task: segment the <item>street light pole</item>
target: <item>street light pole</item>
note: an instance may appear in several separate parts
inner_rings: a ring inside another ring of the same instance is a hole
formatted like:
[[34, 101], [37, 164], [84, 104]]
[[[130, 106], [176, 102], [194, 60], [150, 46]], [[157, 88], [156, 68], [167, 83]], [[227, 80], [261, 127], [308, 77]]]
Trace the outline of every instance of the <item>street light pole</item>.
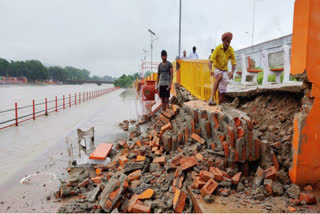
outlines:
[[252, 45], [253, 47], [254, 35], [254, 26], [255, 12], [255, 0], [253, 0], [253, 14], [252, 29]]
[[153, 41], [152, 37], [155, 35], [156, 35], [152, 30], [148, 29], [149, 33], [150, 31], [151, 39], [151, 72], [153, 72], [152, 63], [152, 53], [153, 51], [152, 52], [153, 48], [153, 43], [152, 45]]
[[182, 4], [181, 0], [178, 2], [180, 3], [179, 6], [179, 45], [178, 52], [179, 50], [178, 54], [180, 60], [181, 52], [181, 2]]

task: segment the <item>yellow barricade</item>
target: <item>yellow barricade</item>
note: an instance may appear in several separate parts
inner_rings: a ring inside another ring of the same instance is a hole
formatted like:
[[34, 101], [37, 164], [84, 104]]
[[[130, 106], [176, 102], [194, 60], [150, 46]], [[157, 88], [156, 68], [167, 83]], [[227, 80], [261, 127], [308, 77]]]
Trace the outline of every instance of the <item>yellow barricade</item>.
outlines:
[[[208, 101], [211, 95], [211, 88], [214, 82], [214, 77], [210, 77], [210, 73], [208, 65], [209, 61], [210, 60], [180, 60], [180, 84], [185, 88], [190, 91], [191, 94], [199, 99], [206, 101]], [[218, 104], [218, 91], [214, 99]]]

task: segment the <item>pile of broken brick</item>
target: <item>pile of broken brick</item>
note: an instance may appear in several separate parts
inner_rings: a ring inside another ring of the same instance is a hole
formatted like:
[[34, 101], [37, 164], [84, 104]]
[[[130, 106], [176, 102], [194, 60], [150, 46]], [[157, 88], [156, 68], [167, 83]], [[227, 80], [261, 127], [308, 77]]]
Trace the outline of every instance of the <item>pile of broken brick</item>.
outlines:
[[[264, 142], [256, 138], [250, 118], [238, 111], [231, 108], [213, 107], [208, 108], [200, 101], [190, 101], [180, 105], [172, 104], [168, 110], [153, 116], [148, 129], [141, 131], [139, 125], [132, 122], [133, 128], [130, 128], [129, 121], [125, 121], [120, 124], [124, 130], [129, 130], [128, 140], [118, 140], [112, 162], [106, 165], [95, 165], [93, 173], [82, 172], [76, 180], [63, 183], [60, 189], [57, 193], [57, 197], [67, 197], [77, 195], [81, 198], [69, 204], [77, 212], [122, 212], [142, 213], [157, 212], [199, 212], [198, 199], [202, 198], [208, 203], [214, 203], [214, 195], [225, 197], [235, 194], [241, 194], [245, 198], [258, 201], [263, 201], [270, 196], [282, 196], [287, 203], [289, 211], [294, 211], [296, 206], [317, 203], [316, 199], [312, 193], [312, 187], [309, 185], [302, 189], [298, 186], [291, 183], [286, 170], [277, 161], [275, 155], [271, 152], [269, 162], [261, 167], [260, 164], [262, 153], [270, 149]], [[69, 211], [66, 206], [61, 208], [60, 213]]]

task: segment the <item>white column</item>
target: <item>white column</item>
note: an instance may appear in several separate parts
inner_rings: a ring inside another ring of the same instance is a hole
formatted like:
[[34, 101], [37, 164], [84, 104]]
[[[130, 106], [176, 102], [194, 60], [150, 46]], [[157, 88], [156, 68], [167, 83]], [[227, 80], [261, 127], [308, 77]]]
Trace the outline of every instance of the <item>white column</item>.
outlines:
[[242, 73], [241, 80], [241, 84], [246, 84], [247, 69], [246, 62], [246, 58], [245, 54], [241, 54], [241, 59]]
[[262, 53], [261, 57], [263, 72], [264, 72], [263, 77], [263, 81], [262, 83], [263, 85], [268, 83], [268, 76], [270, 75], [269, 64], [268, 56], [268, 52], [267, 50], [263, 50]]
[[290, 58], [289, 47], [288, 45], [284, 45], [283, 48], [284, 65], [284, 74], [283, 83], [287, 83], [290, 82]]

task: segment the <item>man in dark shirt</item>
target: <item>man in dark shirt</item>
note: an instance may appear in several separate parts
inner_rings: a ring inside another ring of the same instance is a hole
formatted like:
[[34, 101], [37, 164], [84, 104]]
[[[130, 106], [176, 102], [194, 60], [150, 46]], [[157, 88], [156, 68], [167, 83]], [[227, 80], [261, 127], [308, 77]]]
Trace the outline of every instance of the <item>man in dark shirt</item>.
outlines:
[[159, 91], [160, 97], [162, 101], [162, 110], [166, 111], [166, 110], [169, 106], [169, 100], [171, 87], [173, 76], [173, 67], [171, 63], [172, 62], [167, 61], [167, 53], [164, 49], [161, 53], [162, 62], [159, 64], [158, 69], [157, 81], [156, 88]]

